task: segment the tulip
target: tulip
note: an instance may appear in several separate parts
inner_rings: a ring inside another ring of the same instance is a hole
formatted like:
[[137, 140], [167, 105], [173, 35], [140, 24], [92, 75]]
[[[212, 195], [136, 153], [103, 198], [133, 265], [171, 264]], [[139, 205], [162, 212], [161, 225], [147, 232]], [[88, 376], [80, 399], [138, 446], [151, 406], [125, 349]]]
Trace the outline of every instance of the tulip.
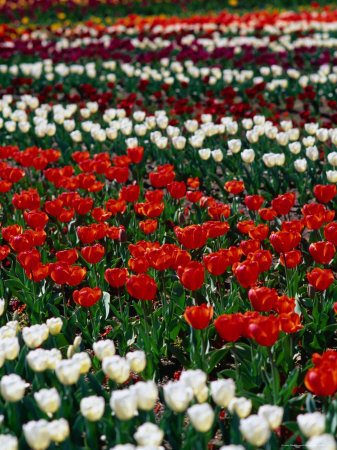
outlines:
[[213, 315], [213, 306], [208, 307], [206, 304], [203, 304], [199, 306], [186, 307], [184, 315], [185, 320], [195, 329], [202, 329], [207, 328], [211, 319]]
[[104, 413], [105, 405], [105, 401], [103, 397], [99, 397], [94, 395], [82, 398], [80, 404], [80, 409], [81, 413], [88, 421], [93, 422], [99, 421], [102, 417]]
[[245, 288], [247, 288], [255, 284], [259, 276], [259, 264], [255, 261], [246, 259], [247, 260], [241, 263], [237, 263], [233, 265], [233, 272], [239, 283]]
[[330, 269], [326, 269], [314, 268], [311, 272], [307, 272], [307, 278], [309, 282], [315, 289], [323, 291], [327, 289], [334, 281], [334, 276], [331, 270]]
[[22, 378], [16, 374], [11, 374], [9, 375], [5, 375], [1, 378], [0, 383], [0, 390], [1, 394], [5, 401], [12, 402], [16, 402], [21, 400], [24, 396], [26, 386], [26, 382]]
[[319, 436], [314, 436], [309, 439], [305, 444], [308, 450], [319, 450], [324, 448], [326, 450], [336, 450], [337, 448], [336, 442], [334, 436], [326, 433]]
[[163, 386], [164, 396], [165, 402], [169, 408], [176, 412], [181, 412], [185, 411], [188, 405], [193, 397], [193, 392], [192, 388], [183, 383], [179, 381], [180, 382], [170, 382]]
[[199, 262], [195, 261], [191, 261], [185, 266], [179, 266], [177, 272], [179, 278], [181, 283], [186, 289], [195, 290], [201, 288], [204, 282], [205, 270], [204, 266]]
[[234, 397], [230, 402], [228, 406], [228, 410], [232, 415], [235, 411], [239, 418], [243, 418], [247, 417], [250, 413], [252, 408], [252, 404], [251, 400], [244, 397]]
[[92, 306], [95, 304], [100, 300], [102, 293], [101, 289], [97, 287], [93, 288], [85, 287], [80, 290], [75, 290], [73, 293], [73, 298], [75, 303], [81, 306], [88, 307]]
[[60, 418], [60, 419], [49, 422], [48, 427], [48, 428], [50, 435], [51, 440], [58, 443], [63, 442], [68, 437], [70, 433], [70, 429], [68, 421], [63, 418]]
[[104, 373], [111, 379], [120, 384], [123, 383], [129, 379], [131, 366], [129, 361], [117, 355], [110, 356], [104, 357], [102, 364], [102, 368]]
[[157, 285], [153, 278], [146, 274], [141, 274], [139, 275], [134, 275], [129, 278], [126, 283], [126, 287], [129, 294], [133, 297], [137, 299], [144, 300], [153, 300], [155, 296], [157, 289]]
[[42, 389], [39, 391], [34, 393], [34, 398], [36, 401], [40, 409], [47, 414], [49, 413], [53, 414], [54, 413], [59, 409], [61, 401], [60, 396], [56, 388], [52, 388], [50, 389]]
[[212, 398], [215, 403], [222, 408], [227, 408], [229, 404], [235, 395], [236, 387], [234, 380], [230, 379], [220, 379], [211, 382], [211, 392]]
[[248, 293], [248, 297], [254, 309], [258, 311], [263, 312], [271, 311], [274, 307], [276, 303], [278, 298], [278, 294], [274, 288], [273, 289], [265, 287], [252, 287]]
[[134, 433], [134, 438], [140, 446], [159, 447], [164, 437], [164, 433], [157, 425], [150, 422], [146, 422], [139, 426], [135, 434]]
[[280, 328], [279, 318], [273, 315], [268, 316], [261, 316], [251, 321], [248, 327], [249, 332], [259, 345], [264, 346], [270, 346], [274, 344], [277, 340], [279, 336]]
[[35, 450], [43, 450], [49, 447], [51, 439], [49, 430], [48, 423], [45, 419], [41, 419], [37, 421], [31, 421], [23, 425], [23, 430], [25, 438], [29, 446]]
[[115, 346], [113, 341], [108, 339], [107, 340], [103, 340], [99, 341], [93, 343], [93, 349], [96, 357], [101, 361], [106, 357], [115, 355]]
[[305, 437], [309, 438], [320, 435], [324, 433], [326, 420], [325, 415], [319, 412], [315, 412], [313, 413], [299, 414], [296, 419], [301, 432]]
[[203, 403], [201, 404], [197, 404], [190, 407], [187, 411], [188, 416], [193, 426], [198, 432], [205, 433], [210, 430], [213, 424], [215, 415], [213, 410], [208, 403]]
[[270, 405], [266, 404], [259, 407], [258, 411], [258, 415], [263, 418], [268, 422], [269, 426], [269, 428], [273, 430], [277, 428], [281, 425], [283, 417], [284, 411], [283, 407], [278, 406], [274, 405]]
[[47, 319], [46, 324], [49, 330], [49, 333], [52, 335], [56, 335], [60, 333], [62, 329], [63, 325], [63, 322], [61, 318], [59, 317], [55, 318], [53, 317], [49, 319]]
[[239, 429], [243, 436], [248, 442], [254, 446], [259, 447], [264, 445], [268, 440], [270, 435], [270, 431], [268, 422], [263, 417], [256, 415], [252, 415], [245, 419], [241, 419]]
[[124, 286], [128, 278], [129, 274], [128, 270], [125, 268], [120, 269], [118, 268], [115, 268], [111, 269], [106, 269], [104, 279], [108, 282], [110, 286], [119, 288], [120, 287]]
[[131, 370], [132, 371], [136, 373], [140, 373], [141, 372], [145, 369], [146, 365], [146, 356], [144, 352], [140, 350], [138, 351], [128, 352], [126, 355], [126, 360], [129, 361]]
[[141, 381], [137, 382], [136, 384], [131, 386], [130, 389], [134, 389], [136, 394], [137, 400], [137, 408], [145, 411], [149, 411], [153, 409], [158, 399], [158, 389], [156, 383], [151, 380], [145, 381], [147, 382]]
[[18, 441], [17, 437], [10, 434], [1, 434], [0, 437], [0, 448], [2, 448], [8, 450], [18, 450]]
[[311, 255], [315, 261], [316, 262], [320, 264], [328, 264], [333, 258], [335, 254], [335, 247], [331, 242], [319, 241], [321, 242], [317, 242], [310, 244], [309, 249], [309, 251]]
[[228, 342], [233, 342], [237, 341], [240, 337], [242, 333], [243, 329], [243, 321], [242, 316], [239, 312], [235, 314], [224, 314], [218, 317], [214, 321], [214, 325], [217, 331], [221, 338]]
[[132, 418], [136, 414], [137, 408], [137, 400], [136, 395], [133, 390], [129, 389], [122, 389], [124, 390], [119, 390], [112, 392], [110, 402], [110, 406], [112, 410], [116, 415], [119, 420], [128, 420]]

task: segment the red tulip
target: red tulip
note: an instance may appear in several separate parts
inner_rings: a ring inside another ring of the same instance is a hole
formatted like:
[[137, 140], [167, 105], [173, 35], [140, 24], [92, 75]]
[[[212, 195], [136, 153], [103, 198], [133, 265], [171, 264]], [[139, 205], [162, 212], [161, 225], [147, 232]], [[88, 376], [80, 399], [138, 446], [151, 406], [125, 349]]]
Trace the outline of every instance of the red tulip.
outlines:
[[117, 268], [113, 268], [111, 269], [106, 269], [105, 272], [105, 279], [108, 283], [110, 286], [115, 287], [115, 288], [124, 286], [129, 276], [129, 273], [126, 267], [121, 269]]
[[264, 201], [264, 197], [259, 195], [250, 195], [245, 197], [245, 203], [248, 209], [254, 211], [256, 211], [260, 209]]
[[174, 231], [180, 244], [181, 244], [188, 249], [195, 249], [204, 246], [207, 240], [207, 235], [205, 230], [199, 225], [191, 225], [184, 228], [176, 227], [175, 226]]
[[225, 184], [225, 189], [229, 192], [235, 195], [239, 194], [240, 193], [244, 190], [245, 186], [243, 181], [230, 180], [232, 181], [227, 181]]
[[297, 247], [301, 240], [301, 235], [296, 232], [279, 231], [271, 233], [269, 240], [275, 251], [279, 253], [283, 253], [288, 252], [294, 248]]
[[213, 306], [208, 306], [204, 303], [203, 305], [197, 306], [186, 307], [184, 315], [185, 320], [195, 329], [203, 329], [208, 327], [210, 321], [213, 316]]
[[260, 316], [259, 318], [252, 321], [251, 322], [248, 327], [252, 337], [259, 345], [264, 346], [270, 346], [274, 344], [277, 340], [279, 336], [280, 329], [280, 325], [279, 318], [273, 315], [267, 316]]
[[146, 274], [141, 274], [139, 275], [134, 275], [129, 278], [126, 283], [126, 287], [129, 294], [133, 297], [137, 299], [144, 300], [153, 300], [155, 296], [157, 289], [157, 284], [153, 278]]
[[300, 264], [302, 260], [302, 254], [300, 250], [295, 249], [288, 252], [282, 253], [281, 253], [280, 257], [280, 261], [282, 265], [287, 267], [288, 268], [293, 268]]
[[96, 245], [84, 247], [81, 250], [81, 254], [82, 256], [88, 263], [93, 264], [97, 264], [103, 257], [105, 253], [105, 250], [103, 246], [99, 244], [96, 244]]
[[278, 298], [278, 294], [274, 288], [262, 287], [254, 287], [249, 290], [248, 295], [250, 301], [253, 307], [256, 311], [263, 312], [267, 312], [272, 310], [275, 306]]
[[314, 194], [318, 201], [322, 203], [327, 203], [331, 201], [336, 195], [337, 192], [336, 185], [321, 185], [319, 184], [314, 187]]
[[222, 339], [228, 342], [234, 342], [238, 340], [241, 336], [243, 331], [244, 323], [242, 315], [239, 313], [234, 314], [224, 314], [218, 317], [214, 321], [214, 325], [218, 333]]
[[177, 272], [180, 281], [185, 288], [191, 290], [195, 290], [199, 289], [203, 285], [205, 273], [205, 269], [203, 265], [199, 262], [195, 261], [192, 261], [183, 267], [179, 265]]
[[311, 272], [307, 272], [307, 278], [309, 282], [315, 289], [320, 290], [322, 291], [327, 289], [334, 281], [334, 276], [331, 270], [327, 269], [314, 268]]
[[331, 242], [319, 241], [320, 242], [311, 243], [309, 247], [309, 251], [312, 257], [315, 261], [316, 263], [321, 264], [328, 264], [333, 258], [335, 254], [335, 247]]
[[102, 293], [101, 289], [98, 287], [96, 287], [92, 289], [88, 287], [85, 287], [80, 290], [75, 290], [73, 293], [73, 298], [75, 303], [81, 306], [88, 307], [90, 307], [97, 303], [100, 300]]
[[246, 260], [241, 263], [237, 263], [233, 265], [233, 272], [239, 283], [245, 288], [252, 286], [255, 284], [259, 276], [259, 264], [255, 261], [250, 260]]

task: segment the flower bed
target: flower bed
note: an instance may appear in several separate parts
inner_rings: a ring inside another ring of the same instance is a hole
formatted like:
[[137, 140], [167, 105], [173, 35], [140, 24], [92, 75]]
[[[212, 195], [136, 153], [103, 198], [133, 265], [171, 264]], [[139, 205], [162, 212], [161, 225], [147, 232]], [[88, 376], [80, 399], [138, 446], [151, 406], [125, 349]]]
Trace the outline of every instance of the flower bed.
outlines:
[[336, 266], [337, 224], [335, 220], [337, 171], [336, 90], [336, 12], [327, 9], [318, 12], [254, 13], [241, 16], [227, 13], [189, 18], [127, 17], [110, 24], [79, 23], [71, 26], [21, 27], [3, 26], [0, 47], [0, 220], [1, 224], [0, 261], [1, 280], [0, 379], [1, 448], [93, 448], [250, 449], [304, 445], [309, 449], [335, 449], [337, 372], [336, 361]]

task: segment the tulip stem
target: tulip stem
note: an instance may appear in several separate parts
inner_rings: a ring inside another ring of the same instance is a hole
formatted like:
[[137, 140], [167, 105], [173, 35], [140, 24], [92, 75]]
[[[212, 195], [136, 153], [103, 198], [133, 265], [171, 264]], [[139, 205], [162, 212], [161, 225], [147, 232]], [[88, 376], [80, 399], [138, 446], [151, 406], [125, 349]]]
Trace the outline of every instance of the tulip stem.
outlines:
[[287, 292], [288, 296], [291, 296], [290, 287], [289, 285], [288, 274], [287, 268], [286, 255], [287, 254], [283, 253], [284, 264], [285, 274], [287, 288]]
[[202, 350], [201, 360], [202, 370], [205, 370], [205, 344], [204, 329], [202, 329], [200, 330], [201, 334]]
[[273, 399], [275, 405], [276, 403], [277, 392], [276, 383], [276, 379], [275, 366], [273, 356], [271, 349], [271, 347], [268, 347], [268, 353], [270, 361], [272, 373], [272, 377], [273, 393]]
[[239, 389], [240, 378], [239, 365], [238, 366], [237, 354], [236, 349], [235, 342], [232, 342], [232, 351], [234, 359], [235, 365], [235, 372], [236, 384]]

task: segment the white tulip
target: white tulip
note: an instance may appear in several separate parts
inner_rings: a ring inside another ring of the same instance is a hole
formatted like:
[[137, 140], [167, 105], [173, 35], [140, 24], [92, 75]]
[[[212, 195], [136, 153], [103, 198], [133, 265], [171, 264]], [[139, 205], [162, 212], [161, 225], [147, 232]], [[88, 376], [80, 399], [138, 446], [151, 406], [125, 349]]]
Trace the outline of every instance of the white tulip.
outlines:
[[242, 121], [242, 125], [244, 129], [249, 130], [253, 127], [253, 120], [249, 118], [247, 119], [243, 119]]
[[60, 333], [62, 329], [63, 325], [63, 322], [61, 318], [60, 317], [54, 318], [56, 317], [51, 317], [53, 318], [47, 319], [46, 324], [48, 327], [49, 331], [51, 335], [56, 335]]
[[198, 431], [204, 433], [210, 430], [213, 424], [215, 415], [213, 410], [211, 406], [207, 403], [200, 404], [196, 404], [187, 409], [187, 413], [190, 420], [194, 428]]
[[307, 160], [304, 158], [300, 159], [298, 159], [294, 161], [294, 166], [297, 172], [302, 173], [306, 171], [307, 169]]
[[328, 154], [328, 160], [329, 164], [335, 167], [337, 166], [337, 152], [332, 152]]
[[19, 341], [17, 337], [10, 337], [6, 338], [4, 336], [0, 341], [0, 348], [1, 356], [2, 356], [7, 360], [12, 360], [16, 359], [18, 355], [20, 350], [20, 346]]
[[48, 427], [48, 428], [50, 435], [51, 440], [58, 443], [62, 442], [69, 436], [70, 432], [69, 424], [67, 420], [63, 418], [60, 418], [60, 419], [49, 422]]
[[337, 181], [337, 171], [335, 170], [330, 170], [326, 172], [326, 175], [329, 182], [336, 183]]
[[34, 398], [36, 401], [40, 409], [44, 412], [48, 414], [49, 413], [53, 414], [57, 411], [60, 405], [61, 401], [60, 396], [56, 388], [54, 387], [50, 389], [41, 389], [41, 390], [34, 393]]
[[216, 149], [211, 152], [212, 154], [212, 158], [213, 156], [214, 161], [219, 162], [221, 162], [223, 159], [223, 154], [221, 150], [220, 149]]
[[207, 380], [207, 376], [206, 373], [199, 369], [195, 369], [197, 370], [192, 370], [182, 371], [181, 374], [180, 379], [179, 381], [187, 386], [191, 387], [195, 396], [197, 396], [200, 390], [204, 388], [205, 385]]
[[41, 346], [42, 343], [48, 338], [49, 334], [49, 329], [47, 325], [46, 324], [42, 324], [42, 325], [37, 324], [30, 327], [24, 327], [22, 330], [22, 337], [26, 345], [30, 348], [35, 348]]
[[79, 130], [75, 130], [70, 133], [70, 136], [73, 141], [73, 142], [78, 143], [82, 141], [82, 135], [80, 131]]
[[153, 409], [155, 404], [158, 399], [158, 389], [156, 383], [151, 380], [145, 381], [147, 382], [140, 381], [130, 387], [130, 389], [134, 390], [136, 394], [137, 400], [137, 407], [142, 410], [149, 411]]
[[317, 132], [318, 128], [318, 124], [316, 123], [306, 123], [304, 126], [305, 130], [308, 134], [313, 135]]
[[23, 430], [25, 438], [29, 446], [35, 450], [43, 450], [49, 447], [51, 439], [49, 429], [49, 425], [47, 421], [43, 419], [36, 421], [31, 421], [23, 425]]
[[93, 344], [93, 348], [95, 355], [99, 360], [103, 360], [105, 358], [109, 356], [113, 356], [116, 352], [114, 343], [112, 340], [106, 339], [108, 340], [104, 340], [98, 341]]
[[296, 154], [295, 155], [300, 153], [301, 149], [301, 143], [297, 141], [298, 142], [293, 142], [289, 144], [289, 149], [292, 154]]
[[254, 130], [250, 130], [246, 132], [246, 137], [250, 144], [255, 143], [257, 143], [259, 139], [259, 134]]
[[62, 384], [67, 385], [71, 385], [77, 383], [78, 379], [79, 379], [81, 366], [80, 363], [72, 359], [67, 359], [69, 360], [65, 360], [59, 361], [56, 365], [55, 372], [58, 379]]
[[316, 136], [320, 142], [326, 142], [329, 138], [329, 134], [328, 129], [324, 128], [317, 129]]
[[237, 139], [233, 139], [228, 141], [228, 148], [231, 152], [231, 153], [235, 154], [239, 152], [240, 152], [242, 144], [241, 140]]
[[249, 164], [253, 162], [255, 158], [255, 153], [253, 149], [246, 149], [241, 152], [241, 158], [245, 163]]
[[268, 422], [270, 429], [274, 429], [278, 428], [281, 424], [283, 419], [284, 409], [281, 407], [274, 405], [264, 405], [260, 406], [258, 411], [258, 415], [262, 417]]
[[247, 417], [250, 413], [252, 408], [252, 403], [250, 399], [243, 397], [234, 397], [230, 402], [228, 406], [228, 409], [231, 414], [235, 413], [240, 417], [238, 418], [243, 418]]
[[156, 447], [161, 444], [164, 437], [164, 433], [157, 425], [150, 422], [146, 422], [139, 426], [135, 434], [134, 433], [134, 438], [137, 442], [138, 445], [143, 446], [151, 446]]
[[146, 365], [146, 355], [144, 351], [139, 350], [139, 351], [128, 352], [126, 355], [126, 360], [129, 361], [130, 365], [131, 371], [138, 373], [142, 372], [145, 369]]
[[130, 373], [130, 362], [124, 358], [117, 355], [112, 355], [114, 356], [109, 356], [104, 358], [102, 362], [102, 368], [104, 373], [111, 379], [121, 384], [128, 380]]
[[262, 417], [257, 415], [252, 415], [245, 419], [241, 419], [239, 429], [245, 439], [251, 444], [258, 447], [263, 446], [268, 440], [270, 435], [270, 431], [268, 422]]
[[330, 434], [323, 434], [319, 436], [314, 436], [309, 439], [305, 444], [308, 450], [336, 450], [337, 448], [336, 442], [334, 438], [335, 437]]
[[103, 397], [93, 395], [91, 396], [82, 398], [80, 404], [80, 409], [81, 413], [88, 421], [93, 422], [99, 421], [102, 417], [104, 413], [105, 405], [105, 401]]
[[9, 402], [15, 402], [20, 401], [24, 397], [24, 393], [26, 388], [26, 382], [19, 375], [15, 374], [11, 374], [9, 375], [5, 375], [1, 378], [0, 383], [0, 388], [1, 394], [4, 399]]
[[0, 449], [7, 450], [18, 450], [18, 441], [17, 437], [10, 434], [0, 434]]
[[234, 397], [235, 396], [236, 386], [234, 380], [229, 378], [230, 379], [220, 379], [211, 382], [210, 387], [211, 385], [211, 393], [213, 401], [219, 406], [223, 408], [226, 408]]
[[129, 389], [119, 390], [113, 391], [111, 396], [110, 403], [111, 408], [116, 415], [118, 419], [123, 420], [128, 420], [132, 418], [136, 414], [137, 408], [137, 399], [136, 395], [134, 391]]
[[302, 139], [303, 145], [306, 147], [310, 147], [314, 145], [315, 143], [315, 138], [312, 136], [307, 136]]
[[176, 136], [172, 138], [172, 143], [174, 147], [175, 148], [179, 150], [185, 149], [184, 148], [186, 144], [186, 138], [182, 136]]
[[[91, 367], [91, 360], [89, 354], [86, 352], [78, 352], [80, 353], [76, 353], [72, 356], [72, 360], [73, 360], [79, 363], [80, 367], [79, 372], [80, 370], [80, 374], [84, 374], [88, 373]], [[74, 346], [76, 348], [75, 343]]]
[[181, 412], [185, 411], [189, 403], [193, 397], [193, 392], [192, 388], [183, 383], [179, 381], [180, 382], [170, 382], [163, 387], [164, 395], [165, 402], [169, 408], [176, 412]]
[[301, 414], [297, 416], [297, 423], [299, 427], [301, 432], [304, 436], [308, 438], [320, 435], [324, 433], [326, 420], [325, 415], [319, 412]]

